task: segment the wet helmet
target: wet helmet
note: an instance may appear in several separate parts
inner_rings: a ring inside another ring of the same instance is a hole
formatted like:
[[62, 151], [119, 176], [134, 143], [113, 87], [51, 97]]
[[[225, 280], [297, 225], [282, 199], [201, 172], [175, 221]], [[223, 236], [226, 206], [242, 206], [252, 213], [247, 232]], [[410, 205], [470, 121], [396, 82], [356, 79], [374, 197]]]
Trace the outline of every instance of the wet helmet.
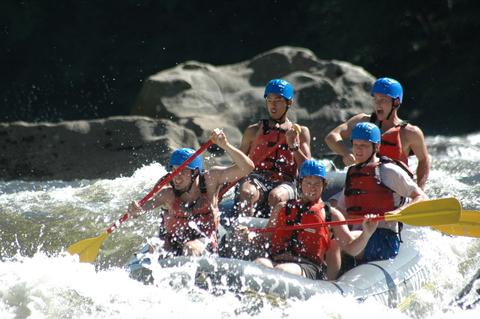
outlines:
[[403, 89], [400, 83], [396, 80], [391, 78], [384, 77], [377, 80], [376, 80], [372, 88], [371, 93], [372, 97], [375, 93], [380, 93], [389, 96], [393, 99], [399, 99], [399, 102], [402, 103], [403, 97]]
[[280, 79], [274, 79], [269, 81], [265, 89], [264, 96], [265, 99], [270, 93], [278, 94], [287, 100], [292, 100], [294, 96], [294, 92], [293, 87], [290, 83], [284, 80]]
[[[170, 160], [168, 165], [168, 169], [171, 170], [173, 165], [174, 166], [179, 166], [183, 163], [195, 153], [195, 150], [194, 150], [190, 148], [179, 148], [174, 151], [171, 155]], [[193, 161], [188, 164], [187, 167], [192, 170], [199, 169], [197, 170], [201, 171], [203, 167], [202, 161], [202, 158], [198, 155]]]
[[325, 165], [321, 162], [317, 160], [313, 159], [309, 159], [305, 161], [304, 161], [300, 168], [299, 174], [299, 178], [303, 178], [306, 176], [317, 176], [326, 179], [326, 170]]
[[356, 124], [352, 130], [351, 136], [351, 140], [362, 140], [370, 142], [377, 144], [379, 144], [381, 140], [381, 135], [380, 130], [376, 124], [368, 122], [361, 122]]

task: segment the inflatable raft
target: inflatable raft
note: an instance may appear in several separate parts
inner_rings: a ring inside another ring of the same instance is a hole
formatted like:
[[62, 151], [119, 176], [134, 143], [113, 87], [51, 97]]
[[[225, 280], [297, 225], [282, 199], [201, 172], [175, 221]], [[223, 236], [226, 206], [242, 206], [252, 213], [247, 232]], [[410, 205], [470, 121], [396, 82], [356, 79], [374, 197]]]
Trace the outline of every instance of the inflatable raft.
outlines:
[[[293, 298], [304, 300], [318, 294], [330, 294], [334, 293], [352, 297], [360, 301], [372, 299], [390, 307], [396, 307], [415, 291], [422, 287], [427, 282], [427, 269], [422, 265], [420, 253], [407, 243], [410, 243], [408, 227], [402, 233], [403, 242], [399, 254], [395, 259], [371, 262], [360, 265], [346, 272], [335, 281], [323, 281], [310, 279], [267, 268], [250, 261], [216, 256], [202, 257], [176, 257], [164, 259], [160, 258], [158, 254], [150, 254], [147, 246], [126, 265], [132, 277], [145, 283], [151, 283], [155, 281], [155, 273], [162, 279], [166, 270], [178, 281], [178, 278], [217, 293], [223, 290], [229, 290], [238, 293], [256, 293], [283, 298]], [[324, 193], [324, 201], [344, 187], [345, 172], [329, 172], [329, 184]], [[256, 218], [246, 218], [240, 223], [249, 227], [264, 227], [266, 219]], [[228, 211], [229, 202], [231, 198], [223, 203], [222, 212]], [[219, 238], [229, 232], [222, 228], [219, 232]], [[242, 243], [238, 243], [237, 251], [244, 251]], [[219, 253], [222, 255], [232, 255]]]
[[[322, 281], [308, 279], [258, 265], [250, 261], [219, 257], [176, 257], [165, 259], [159, 259], [157, 255], [149, 253], [146, 247], [129, 262], [127, 267], [132, 277], [145, 283], [154, 283], [156, 273], [162, 278], [167, 268], [172, 277], [186, 281], [216, 293], [220, 291], [227, 290], [240, 294], [252, 292], [282, 298], [293, 298], [305, 300], [317, 294], [329, 294], [336, 293], [345, 296], [350, 296], [360, 301], [372, 299], [390, 307], [396, 307], [427, 282], [427, 269], [422, 265], [420, 253], [408, 245], [402, 245], [398, 256], [392, 260], [370, 262], [358, 266], [348, 271], [335, 281]], [[408, 242], [407, 232], [403, 231], [404, 242]]]

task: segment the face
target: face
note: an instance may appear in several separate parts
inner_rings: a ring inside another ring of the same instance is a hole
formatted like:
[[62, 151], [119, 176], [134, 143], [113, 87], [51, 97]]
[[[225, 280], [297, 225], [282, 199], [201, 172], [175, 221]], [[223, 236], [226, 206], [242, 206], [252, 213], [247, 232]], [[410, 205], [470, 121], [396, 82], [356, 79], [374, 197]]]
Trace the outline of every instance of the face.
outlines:
[[379, 121], [387, 120], [386, 119], [386, 118], [392, 109], [392, 101], [394, 102], [395, 106], [398, 104], [398, 100], [393, 101], [391, 97], [387, 95], [379, 93], [375, 93], [373, 97], [374, 110], [376, 114]]
[[317, 176], [306, 176], [302, 179], [301, 183], [301, 187], [302, 193], [304, 197], [307, 201], [313, 202], [318, 200], [321, 196], [323, 191], [324, 184], [324, 180], [321, 177]]
[[270, 93], [266, 98], [266, 104], [269, 115], [271, 119], [278, 120], [283, 116], [287, 108], [293, 102], [285, 100], [282, 96], [272, 93]]
[[[192, 170], [188, 168], [185, 168], [177, 174], [172, 180], [175, 189], [180, 190], [187, 188], [190, 185], [191, 179]], [[177, 166], [173, 166], [173, 170], [174, 170], [178, 167]]]
[[[352, 145], [352, 150], [356, 160], [356, 163], [362, 163], [368, 160], [369, 158], [372, 154], [374, 150], [374, 144], [368, 141], [360, 140], [353, 140]], [[376, 152], [376, 148], [375, 146], [375, 150]]]

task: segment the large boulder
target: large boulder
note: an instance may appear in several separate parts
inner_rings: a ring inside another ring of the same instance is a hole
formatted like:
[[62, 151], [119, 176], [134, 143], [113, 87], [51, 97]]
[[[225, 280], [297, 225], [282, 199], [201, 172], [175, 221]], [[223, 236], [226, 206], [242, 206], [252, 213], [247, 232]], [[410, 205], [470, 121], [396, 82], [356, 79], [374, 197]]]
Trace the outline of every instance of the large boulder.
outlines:
[[200, 137], [206, 139], [210, 130], [216, 127], [223, 127], [232, 142], [239, 145], [243, 131], [250, 124], [267, 117], [263, 95], [264, 87], [270, 79], [280, 77], [289, 81], [295, 86], [295, 102], [289, 114], [290, 119], [310, 128], [312, 137], [312, 154], [317, 157], [325, 156], [326, 149], [323, 142], [324, 136], [334, 127], [358, 112], [370, 112], [372, 108], [369, 92], [375, 78], [363, 69], [346, 62], [320, 60], [308, 49], [293, 47], [280, 47], [259, 55], [248, 61], [230, 65], [216, 66], [193, 61], [189, 61], [151, 76], [146, 80], [132, 110], [132, 114], [143, 115], [171, 120], [194, 131]]
[[[240, 63], [218, 67], [198, 62], [190, 61], [151, 76], [145, 82], [132, 111], [135, 116], [56, 123], [0, 123], [0, 179], [49, 179], [110, 178], [130, 174], [143, 165], [155, 161], [165, 163], [171, 151], [178, 147], [198, 148], [199, 144], [207, 140], [212, 129], [216, 127], [223, 127], [230, 141], [239, 146], [243, 130], [249, 125], [267, 116], [263, 94], [264, 86], [270, 79], [280, 77], [291, 81], [296, 90], [295, 102], [289, 114], [291, 119], [310, 128], [312, 137], [312, 152], [315, 157], [324, 157], [326, 149], [323, 144], [324, 135], [340, 122], [359, 112], [370, 112], [371, 106], [370, 87], [375, 79], [363, 69], [345, 62], [320, 60], [311, 51], [302, 48], [280, 47]], [[215, 163], [224, 164], [230, 163], [229, 159], [212, 149], [215, 156], [206, 156], [207, 167]]]
[[105, 178], [113, 178], [122, 175], [129, 175], [143, 165], [156, 161], [166, 163], [172, 149], [185, 146], [198, 147], [197, 137], [192, 131], [167, 120], [135, 116], [136, 117], [113, 117], [105, 119], [85, 121], [71, 121], [59, 123], [28, 123], [22, 122], [0, 123], [0, 146], [2, 150], [0, 154], [0, 179], [58, 179], [67, 180], [84, 178], [88, 179]]

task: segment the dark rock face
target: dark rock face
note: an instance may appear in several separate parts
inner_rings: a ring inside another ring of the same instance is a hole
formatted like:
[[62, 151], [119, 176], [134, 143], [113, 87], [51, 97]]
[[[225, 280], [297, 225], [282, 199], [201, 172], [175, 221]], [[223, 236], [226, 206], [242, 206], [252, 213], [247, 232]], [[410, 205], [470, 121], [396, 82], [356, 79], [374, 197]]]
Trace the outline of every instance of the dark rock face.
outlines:
[[166, 120], [156, 120], [145, 117], [113, 117], [99, 120], [83, 121], [72, 121], [55, 124], [49, 123], [40, 123], [34, 124], [22, 122], [0, 123], [0, 178], [7, 179], [22, 179], [26, 180], [59, 179], [66, 180], [84, 178], [88, 179], [103, 178], [111, 178], [130, 174], [143, 165], [155, 161], [166, 162], [172, 149], [186, 145], [193, 147], [198, 147], [197, 138], [193, 132]]
[[374, 77], [361, 68], [345, 62], [319, 60], [309, 49], [290, 47], [281, 47], [256, 56], [251, 60], [236, 64], [217, 67], [210, 65], [192, 61], [181, 64], [174, 68], [160, 72], [148, 78], [145, 82], [133, 109], [132, 113], [171, 120], [194, 131], [197, 135], [205, 139], [213, 128], [218, 127], [224, 128], [232, 142], [239, 146], [243, 130], [250, 124], [267, 117], [263, 95], [264, 87], [270, 79], [281, 77], [291, 82], [295, 88], [295, 102], [289, 113], [290, 119], [310, 128], [312, 137], [312, 150], [315, 157], [323, 157], [326, 150], [323, 144], [325, 134], [341, 122], [360, 112], [370, 112], [372, 109], [369, 91], [374, 81]]

